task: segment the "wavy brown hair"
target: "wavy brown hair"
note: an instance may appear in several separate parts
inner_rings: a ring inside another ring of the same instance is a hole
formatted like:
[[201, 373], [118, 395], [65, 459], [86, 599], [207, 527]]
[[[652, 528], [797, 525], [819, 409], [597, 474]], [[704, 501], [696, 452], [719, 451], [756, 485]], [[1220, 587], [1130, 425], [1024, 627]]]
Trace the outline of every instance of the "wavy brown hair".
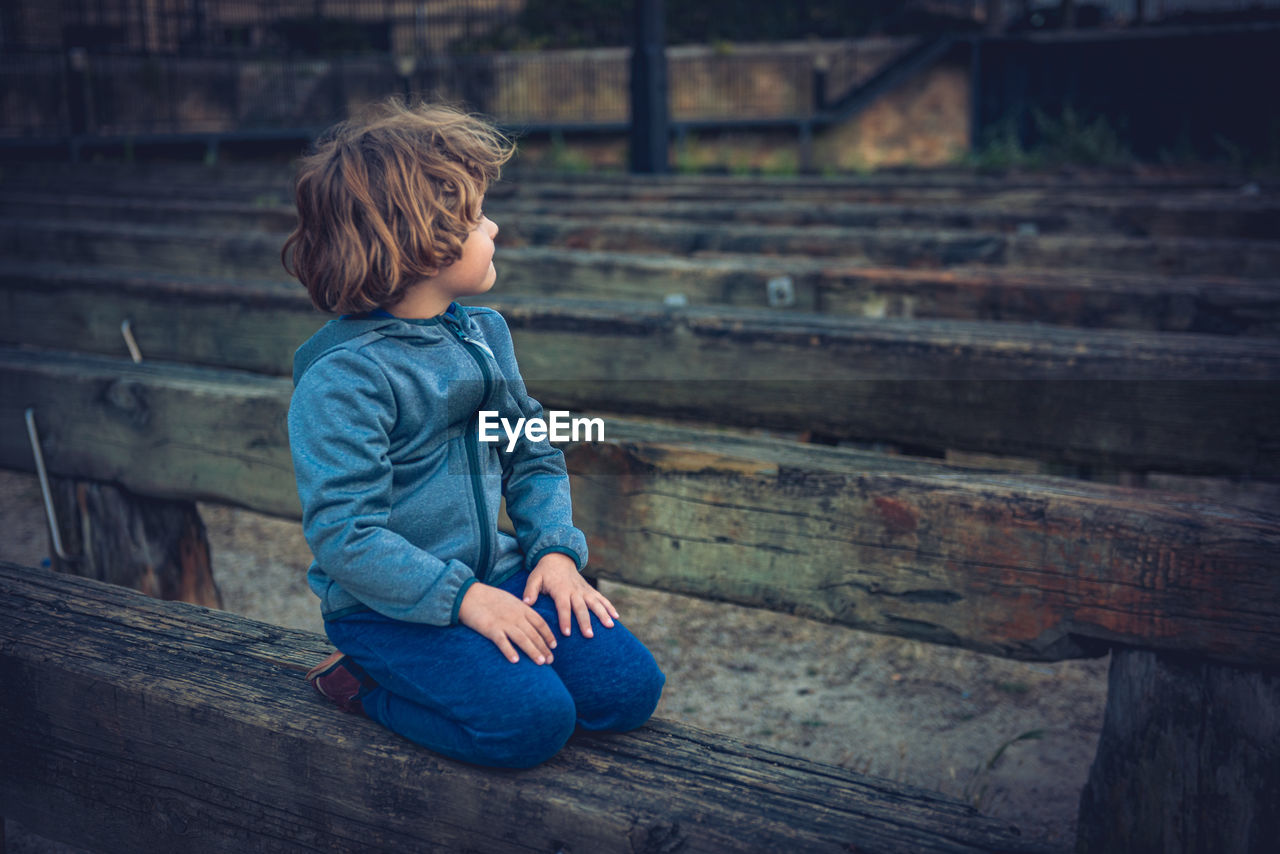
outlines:
[[409, 286], [445, 268], [460, 257], [464, 240], [480, 222], [482, 198], [514, 151], [511, 142], [487, 122], [450, 107], [423, 103], [408, 106], [399, 96], [369, 106], [323, 133], [316, 141], [312, 152], [299, 161], [295, 194], [299, 222], [280, 252], [285, 270], [304, 285], [317, 308], [330, 313], [359, 313], [396, 303]]

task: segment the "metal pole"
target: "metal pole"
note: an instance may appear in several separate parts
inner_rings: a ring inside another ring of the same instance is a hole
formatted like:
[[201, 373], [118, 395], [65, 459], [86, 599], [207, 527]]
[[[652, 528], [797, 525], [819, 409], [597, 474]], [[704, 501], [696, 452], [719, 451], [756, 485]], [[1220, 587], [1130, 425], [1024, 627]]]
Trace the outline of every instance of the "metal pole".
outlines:
[[637, 173], [662, 174], [669, 171], [668, 156], [669, 124], [663, 0], [633, 0], [634, 24], [630, 75], [631, 110], [630, 155], [631, 171]]
[[1004, 0], [985, 0], [984, 4], [986, 20], [984, 30], [987, 34], [998, 35], [1004, 31], [1006, 13]]

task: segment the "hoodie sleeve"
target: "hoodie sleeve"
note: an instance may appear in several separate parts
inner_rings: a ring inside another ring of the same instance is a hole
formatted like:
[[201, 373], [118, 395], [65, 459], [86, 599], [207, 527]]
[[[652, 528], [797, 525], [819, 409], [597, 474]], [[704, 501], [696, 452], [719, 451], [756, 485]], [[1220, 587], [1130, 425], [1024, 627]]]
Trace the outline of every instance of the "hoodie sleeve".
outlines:
[[347, 592], [372, 609], [394, 619], [438, 625], [456, 624], [462, 597], [475, 579], [472, 568], [456, 560], [443, 562], [386, 527], [391, 509], [392, 472], [389, 457], [389, 436], [397, 416], [394, 394], [383, 372], [372, 359], [345, 347], [319, 358], [300, 379], [292, 397], [288, 419], [291, 450], [303, 514], [303, 531], [320, 569]]
[[[514, 525], [517, 540], [525, 557], [525, 569], [531, 569], [548, 552], [561, 552], [572, 558], [581, 571], [587, 565], [588, 553], [585, 534], [573, 525], [570, 483], [562, 451], [546, 439], [533, 443], [523, 436], [509, 453], [503, 443], [499, 443], [507, 511]], [[503, 318], [497, 312], [488, 311], [494, 322], [487, 325], [489, 342], [503, 377], [504, 392], [501, 415], [513, 423], [519, 418], [544, 418], [544, 410], [538, 401], [529, 396], [519, 371], [509, 330]]]

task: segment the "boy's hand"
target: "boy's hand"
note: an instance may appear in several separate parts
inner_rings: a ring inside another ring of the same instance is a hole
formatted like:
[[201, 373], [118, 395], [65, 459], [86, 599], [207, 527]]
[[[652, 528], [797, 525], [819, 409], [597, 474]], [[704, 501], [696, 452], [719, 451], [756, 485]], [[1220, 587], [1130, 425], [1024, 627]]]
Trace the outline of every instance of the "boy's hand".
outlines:
[[618, 613], [609, 600], [593, 587], [581, 576], [573, 559], [562, 553], [552, 552], [541, 558], [530, 574], [523, 597], [524, 604], [532, 606], [540, 593], [547, 593], [555, 603], [562, 633], [567, 637], [571, 631], [571, 616], [576, 615], [583, 635], [589, 638], [593, 636], [590, 615], [593, 611], [604, 626], [612, 628]]
[[493, 642], [507, 659], [514, 663], [519, 661], [518, 646], [538, 665], [549, 664], [553, 659], [551, 651], [556, 645], [554, 635], [541, 615], [513, 595], [499, 588], [475, 582], [468, 589], [459, 608], [459, 621]]

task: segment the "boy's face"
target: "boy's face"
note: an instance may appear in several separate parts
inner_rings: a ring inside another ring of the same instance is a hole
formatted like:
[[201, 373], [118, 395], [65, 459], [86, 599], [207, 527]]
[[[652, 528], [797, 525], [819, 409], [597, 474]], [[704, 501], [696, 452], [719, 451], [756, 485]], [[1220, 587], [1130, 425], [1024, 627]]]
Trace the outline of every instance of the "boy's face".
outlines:
[[481, 294], [491, 289], [496, 280], [496, 271], [492, 261], [495, 249], [494, 240], [498, 232], [498, 226], [482, 213], [480, 222], [463, 243], [462, 257], [430, 278], [437, 293], [450, 299]]

